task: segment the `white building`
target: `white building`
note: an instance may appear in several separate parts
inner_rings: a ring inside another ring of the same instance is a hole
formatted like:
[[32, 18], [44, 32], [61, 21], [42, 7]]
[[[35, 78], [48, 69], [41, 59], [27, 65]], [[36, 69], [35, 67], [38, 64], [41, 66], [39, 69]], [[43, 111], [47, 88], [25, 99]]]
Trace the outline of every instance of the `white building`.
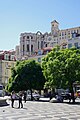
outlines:
[[78, 49], [80, 46], [80, 27], [71, 28], [62, 30], [59, 29], [59, 23], [55, 20], [51, 22], [51, 31], [49, 34], [48, 32], [44, 33], [44, 34], [39, 31], [36, 33], [21, 33], [20, 36], [20, 44], [17, 48], [16, 46], [16, 56], [18, 60], [19, 58], [19, 60], [23, 58], [26, 59], [31, 56], [36, 55], [42, 55], [43, 53], [43, 48], [48, 47], [54, 47], [58, 45], [62, 47], [60, 48], [69, 48], [73, 46], [76, 46]]

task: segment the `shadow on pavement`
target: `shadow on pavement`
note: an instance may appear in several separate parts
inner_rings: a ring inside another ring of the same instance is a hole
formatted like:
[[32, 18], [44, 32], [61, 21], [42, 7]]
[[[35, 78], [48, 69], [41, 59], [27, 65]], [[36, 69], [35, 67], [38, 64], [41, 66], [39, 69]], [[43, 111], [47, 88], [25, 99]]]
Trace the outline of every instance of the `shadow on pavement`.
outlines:
[[70, 102], [63, 102], [70, 105], [80, 105], [80, 102], [74, 102], [76, 103]]
[[1, 107], [9, 106], [11, 104], [0, 104], [0, 108]]

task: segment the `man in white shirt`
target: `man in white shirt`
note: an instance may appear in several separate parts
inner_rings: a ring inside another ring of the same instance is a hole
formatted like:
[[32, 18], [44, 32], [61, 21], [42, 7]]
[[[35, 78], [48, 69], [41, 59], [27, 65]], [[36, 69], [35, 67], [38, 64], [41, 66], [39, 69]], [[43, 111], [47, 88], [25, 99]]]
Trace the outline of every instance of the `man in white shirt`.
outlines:
[[16, 97], [16, 95], [14, 91], [12, 91], [11, 98], [12, 103], [11, 104], [12, 108], [14, 108], [14, 101]]

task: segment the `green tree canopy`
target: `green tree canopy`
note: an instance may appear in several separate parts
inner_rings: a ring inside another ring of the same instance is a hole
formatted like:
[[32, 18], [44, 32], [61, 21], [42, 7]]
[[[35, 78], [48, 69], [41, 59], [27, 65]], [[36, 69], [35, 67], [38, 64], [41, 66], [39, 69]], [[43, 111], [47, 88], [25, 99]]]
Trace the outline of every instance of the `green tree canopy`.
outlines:
[[21, 61], [17, 62], [16, 66], [14, 67], [16, 68], [12, 68], [12, 73], [8, 83], [6, 87], [7, 90], [11, 92], [13, 90], [17, 91], [17, 92], [21, 90], [25, 90], [30, 89], [40, 90], [43, 89], [44, 83], [45, 83], [45, 79], [42, 72], [42, 69], [39, 63], [34, 60], [24, 60], [26, 61]]
[[45, 87], [48, 88], [68, 88], [72, 91], [73, 88], [72, 87], [74, 82], [79, 81], [80, 81], [80, 50], [75, 48], [67, 49], [65, 49], [59, 50], [59, 48], [55, 48], [42, 59], [42, 63], [43, 73], [47, 81], [45, 83]]

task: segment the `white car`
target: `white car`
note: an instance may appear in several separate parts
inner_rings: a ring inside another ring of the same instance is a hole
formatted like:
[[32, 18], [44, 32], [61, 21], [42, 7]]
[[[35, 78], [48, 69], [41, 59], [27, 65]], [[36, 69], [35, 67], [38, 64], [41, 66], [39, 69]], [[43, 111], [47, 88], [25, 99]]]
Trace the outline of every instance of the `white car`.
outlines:
[[[32, 93], [32, 99], [35, 100], [39, 100], [40, 96], [38, 93]], [[27, 100], [31, 100], [31, 94], [27, 94]]]

